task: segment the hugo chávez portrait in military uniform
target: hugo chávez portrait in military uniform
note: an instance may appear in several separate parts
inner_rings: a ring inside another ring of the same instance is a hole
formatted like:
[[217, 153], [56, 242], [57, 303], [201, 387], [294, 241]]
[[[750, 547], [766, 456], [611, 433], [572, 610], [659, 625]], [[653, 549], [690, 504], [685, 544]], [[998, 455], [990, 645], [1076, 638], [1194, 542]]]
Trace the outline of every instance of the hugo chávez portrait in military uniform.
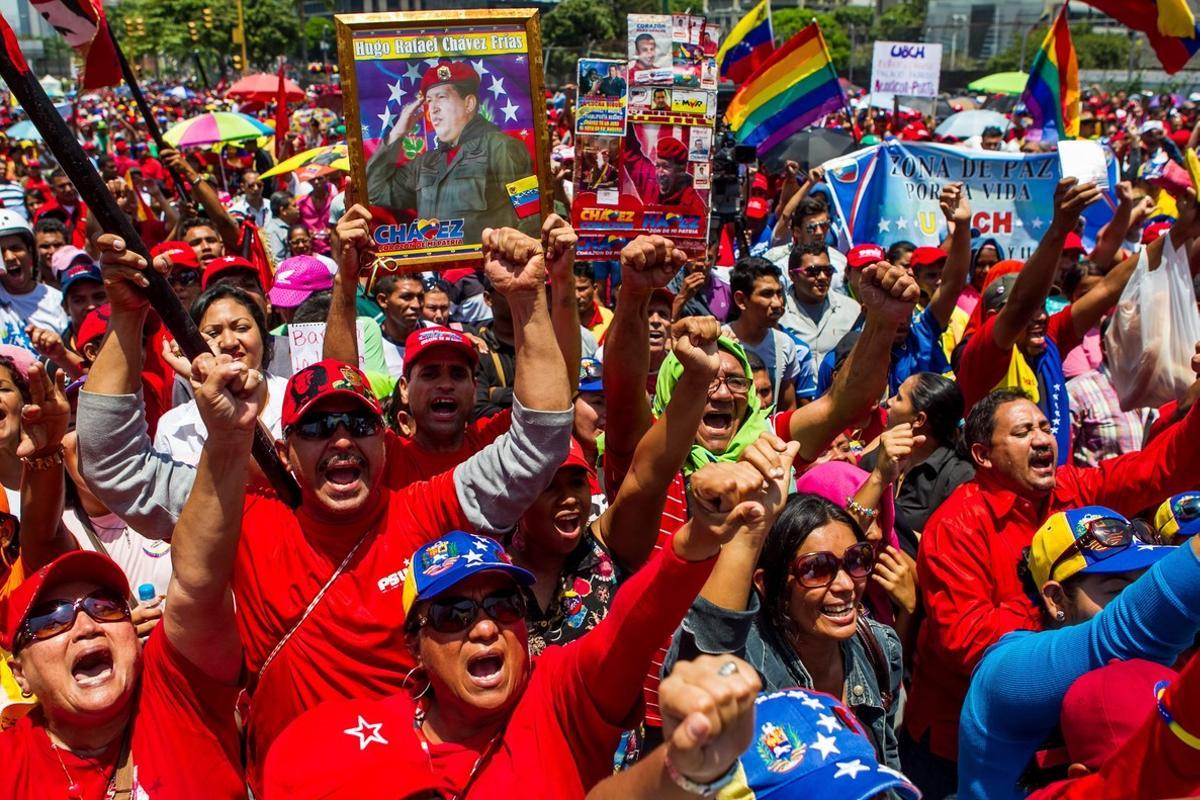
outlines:
[[[481, 114], [481, 75], [467, 60], [443, 59], [424, 70], [415, 99], [402, 108], [398, 119], [366, 164], [367, 190], [370, 204], [400, 211], [414, 209], [418, 220], [462, 221], [462, 238], [465, 243], [480, 243], [483, 228], [515, 227], [532, 236], [539, 236], [540, 216], [514, 196], [514, 186], [536, 173], [528, 149], [521, 141], [505, 133]], [[414, 132], [423, 117], [437, 139], [433, 147], [405, 162], [402, 139]]]

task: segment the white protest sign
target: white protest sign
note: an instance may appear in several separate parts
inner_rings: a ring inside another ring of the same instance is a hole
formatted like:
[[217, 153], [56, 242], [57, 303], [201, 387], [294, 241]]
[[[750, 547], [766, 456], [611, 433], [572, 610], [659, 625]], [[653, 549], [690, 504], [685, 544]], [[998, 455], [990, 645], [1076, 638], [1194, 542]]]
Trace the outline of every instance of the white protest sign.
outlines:
[[1081, 183], [1093, 182], [1103, 189], [1109, 188], [1107, 163], [1105, 149], [1099, 142], [1088, 140], [1065, 140], [1057, 143], [1062, 177], [1074, 177]]
[[[288, 342], [291, 365], [293, 374], [323, 359], [323, 351], [326, 329], [325, 322], [315, 323], [293, 323], [288, 326], [286, 337]], [[365, 369], [364, 346], [365, 320], [356, 320], [356, 335], [360, 369]]]
[[874, 44], [870, 91], [872, 103], [890, 107], [894, 95], [935, 98], [938, 94], [942, 53], [942, 44], [891, 42], [878, 42]]

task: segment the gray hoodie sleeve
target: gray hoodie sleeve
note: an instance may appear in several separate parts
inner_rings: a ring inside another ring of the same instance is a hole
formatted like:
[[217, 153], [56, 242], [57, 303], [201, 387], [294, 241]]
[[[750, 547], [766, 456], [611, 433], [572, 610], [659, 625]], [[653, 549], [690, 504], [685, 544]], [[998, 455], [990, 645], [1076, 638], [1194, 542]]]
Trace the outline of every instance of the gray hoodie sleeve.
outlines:
[[135, 530], [150, 539], [165, 539], [170, 537], [195, 480], [195, 468], [154, 450], [149, 439], [142, 394], [104, 395], [81, 390], [77, 410], [77, 428], [80, 472], [96, 497]]
[[467, 518], [478, 531], [499, 533], [510, 529], [551, 481], [568, 454], [573, 417], [573, 408], [561, 411], [540, 411], [527, 409], [514, 397], [511, 426], [508, 432], [455, 468], [454, 479], [458, 500]]

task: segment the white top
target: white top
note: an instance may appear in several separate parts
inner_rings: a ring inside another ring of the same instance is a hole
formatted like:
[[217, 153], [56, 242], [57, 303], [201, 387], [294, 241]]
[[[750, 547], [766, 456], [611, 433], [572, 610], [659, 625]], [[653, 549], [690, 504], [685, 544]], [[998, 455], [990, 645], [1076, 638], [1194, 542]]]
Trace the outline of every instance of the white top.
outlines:
[[[156, 596], [165, 596], [172, 573], [171, 551], [169, 542], [149, 539], [131, 529], [115, 513], [101, 516], [88, 518], [94, 533], [103, 546], [106, 553], [124, 572], [136, 598], [139, 585], [148, 584], [154, 585]], [[81, 549], [91, 551], [98, 551], [80, 518], [83, 512], [67, 509], [63, 515], [63, 524], [75, 538]]]
[[[207, 432], [194, 399], [186, 404], [174, 407], [160, 417], [154, 441], [154, 450], [169, 455], [175, 461], [195, 466], [198, 462]], [[272, 435], [282, 440], [281, 420], [283, 399], [288, 379], [267, 373], [268, 397], [267, 404], [260, 417]]]
[[60, 334], [67, 327], [69, 319], [62, 305], [62, 295], [60, 291], [39, 282], [29, 293], [14, 295], [0, 288], [0, 301], [9, 307], [24, 321]]

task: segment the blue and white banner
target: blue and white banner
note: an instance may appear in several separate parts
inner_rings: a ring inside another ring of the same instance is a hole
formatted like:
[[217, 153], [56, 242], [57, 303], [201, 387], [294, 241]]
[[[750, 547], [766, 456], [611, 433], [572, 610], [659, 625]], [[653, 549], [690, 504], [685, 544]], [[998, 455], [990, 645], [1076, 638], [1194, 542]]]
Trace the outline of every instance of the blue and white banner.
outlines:
[[[946, 223], [937, 200], [942, 189], [948, 183], [963, 182], [973, 211], [972, 228], [980, 235], [996, 238], [1006, 249], [1008, 257], [1024, 260], [1033, 252], [1052, 220], [1054, 191], [1062, 173], [1057, 153], [1022, 154], [972, 150], [946, 145], [890, 141], [829, 161], [823, 165], [839, 218], [852, 245], [874, 243], [886, 247], [904, 239], [918, 245], [938, 245], [947, 235]], [[1083, 239], [1090, 248], [1101, 227], [1111, 218], [1117, 202], [1111, 193], [1085, 210]], [[1110, 151], [1106, 153], [1110, 187], [1117, 186], [1118, 167]]]

